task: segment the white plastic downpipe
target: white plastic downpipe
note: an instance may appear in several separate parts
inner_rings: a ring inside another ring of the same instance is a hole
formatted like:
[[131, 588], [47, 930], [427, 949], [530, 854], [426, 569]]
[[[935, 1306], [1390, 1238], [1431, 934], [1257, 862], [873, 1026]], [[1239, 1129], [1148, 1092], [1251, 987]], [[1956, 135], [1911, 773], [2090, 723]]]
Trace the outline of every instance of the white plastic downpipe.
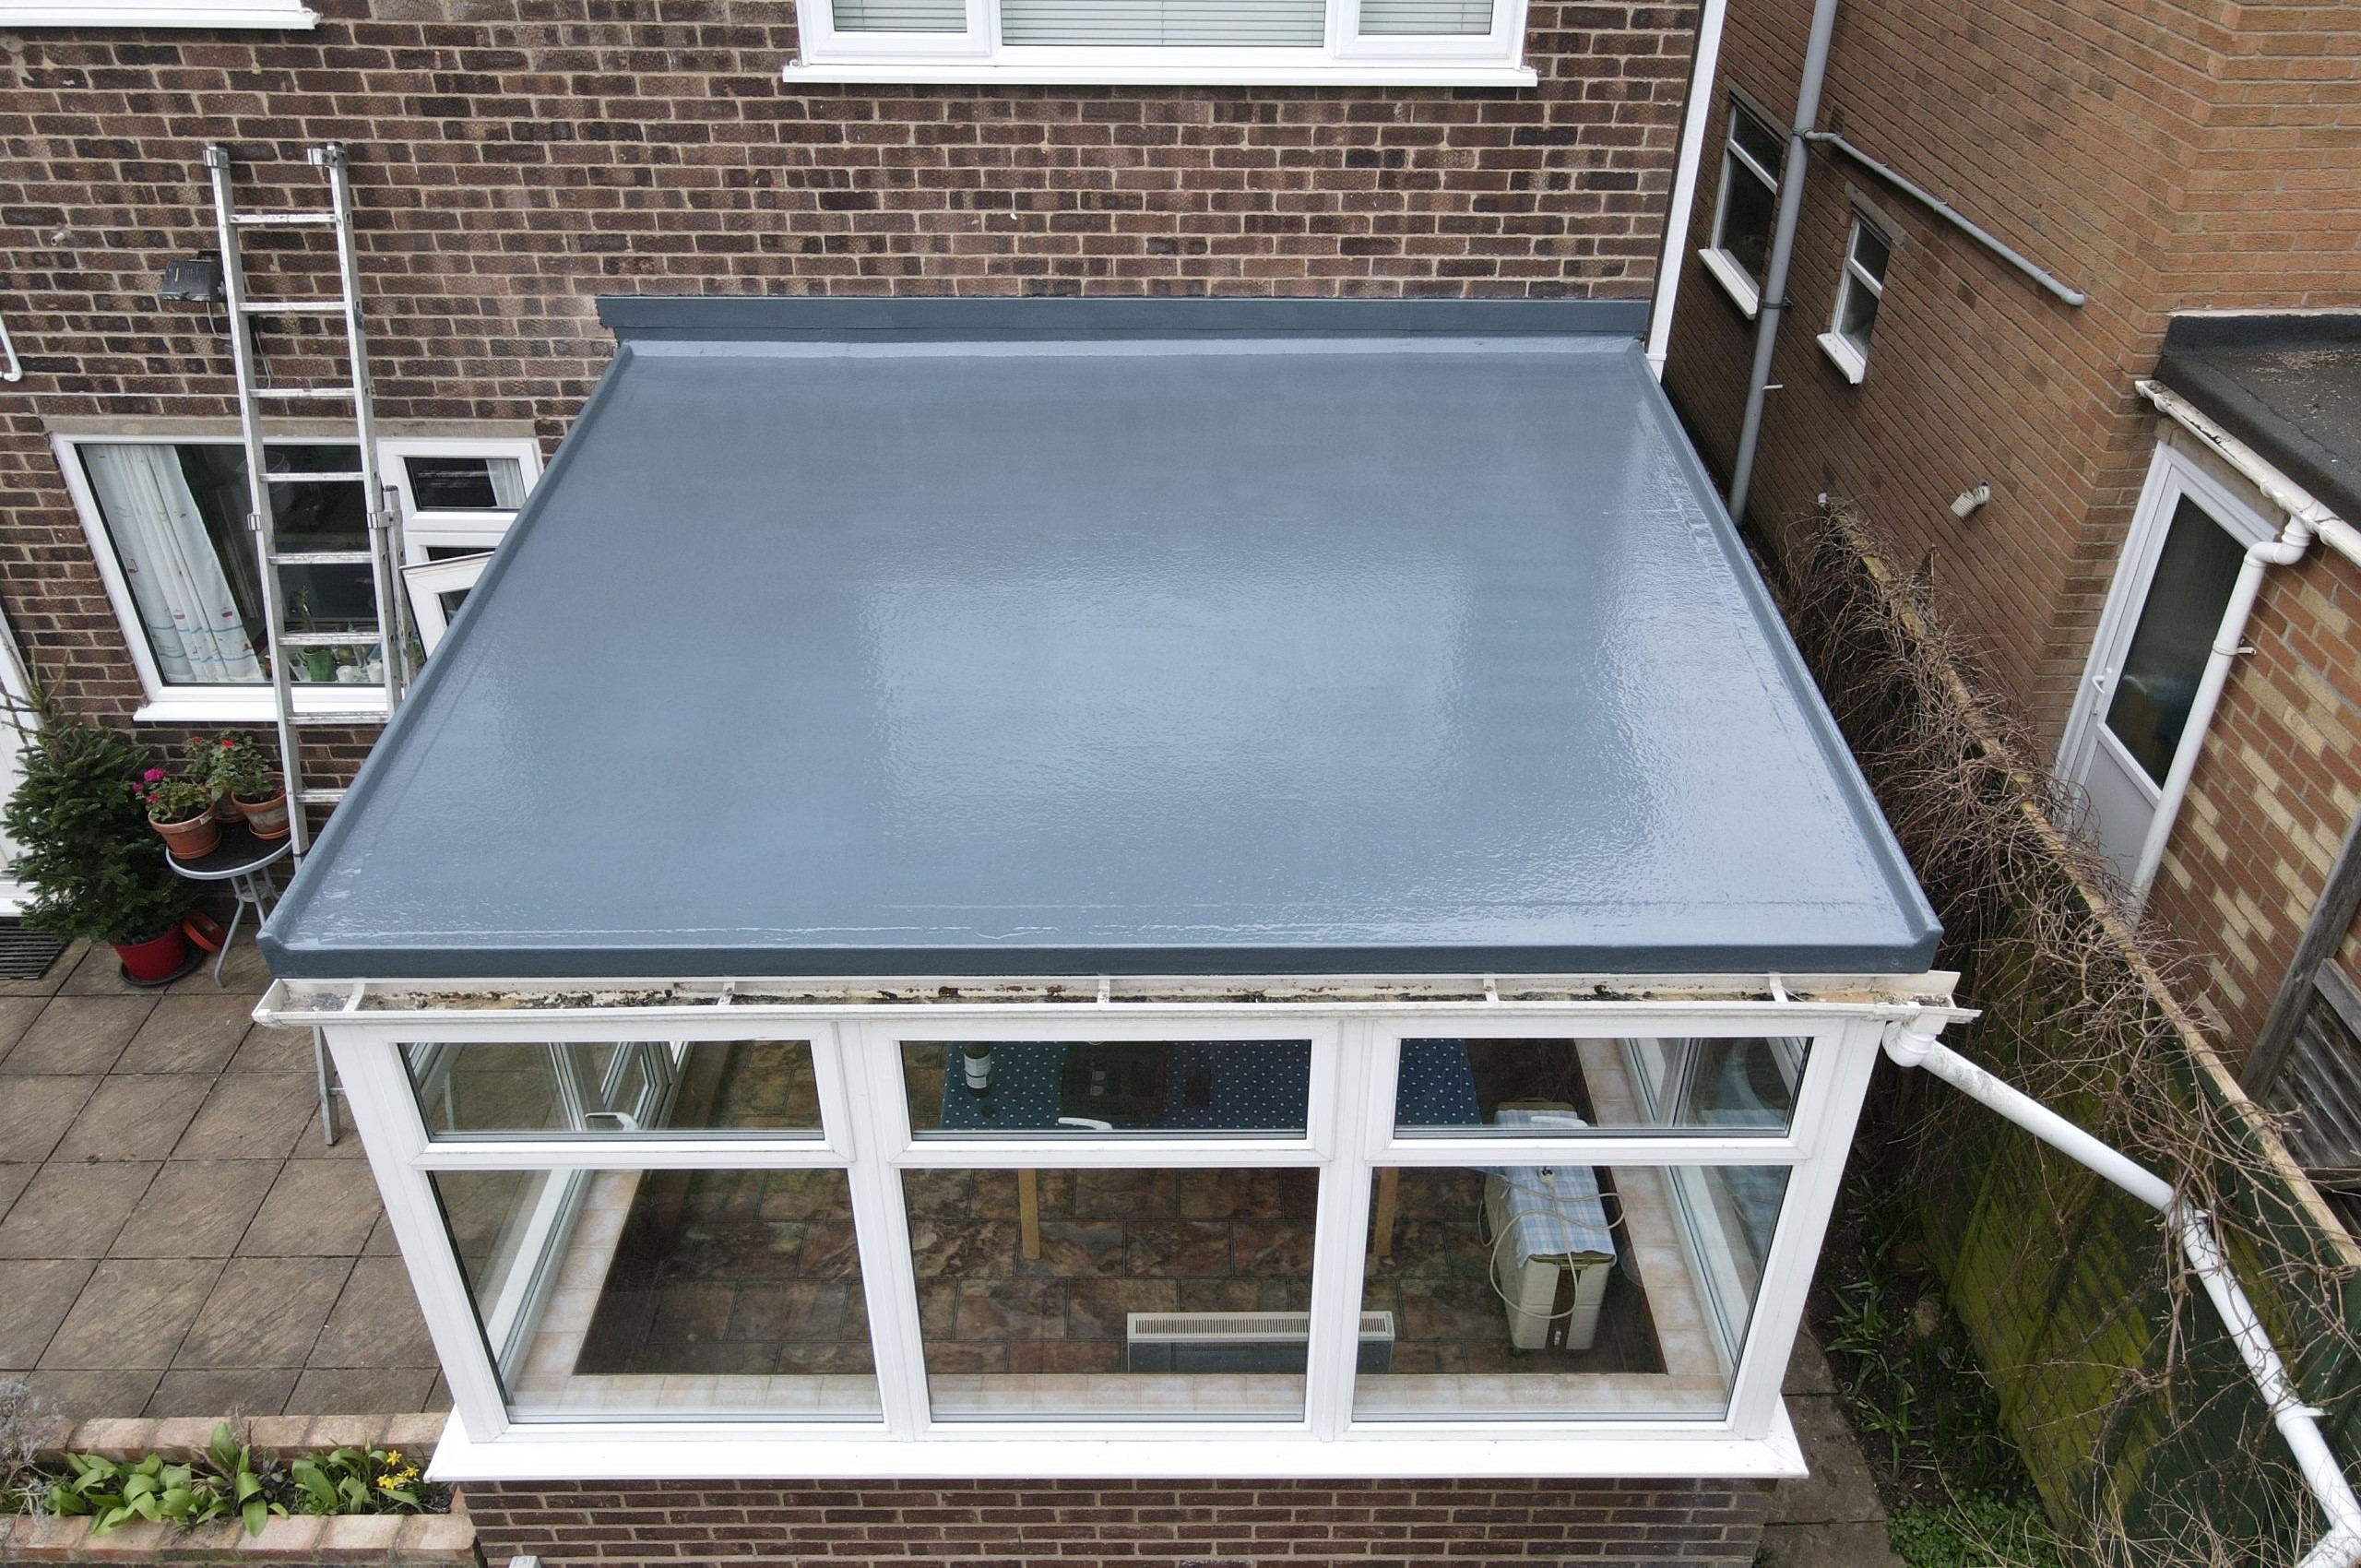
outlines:
[[2243, 645], [2244, 633], [2269, 567], [2290, 565], [2301, 559], [2315, 538], [2313, 525], [2298, 517], [2289, 522], [2277, 539], [2260, 540], [2248, 548], [2183, 727], [2182, 738], [2164, 781], [2160, 800], [2142, 848], [2132, 880], [2133, 897], [2142, 902], [2159, 867], [2234, 661]]
[[1712, 103], [1728, 0], [1706, 0], [1699, 24], [1675, 181], [1660, 256], [1645, 353], [1652, 372], [1660, 381], [1668, 354], [1668, 345], [1703, 159], [1705, 123]]
[[1948, 1014], [1932, 1010], [1888, 1029], [1886, 1053], [1904, 1068], [1923, 1068], [2164, 1214], [2188, 1263], [2216, 1309], [2325, 1518], [2327, 1533], [2303, 1558], [2298, 1568], [2361, 1568], [2361, 1504], [2317, 1423], [2320, 1412], [2303, 1402], [2249, 1300], [2232, 1272], [2207, 1214], [2180, 1202], [2169, 1182], [2047, 1107], [1960, 1055], [1935, 1039]]

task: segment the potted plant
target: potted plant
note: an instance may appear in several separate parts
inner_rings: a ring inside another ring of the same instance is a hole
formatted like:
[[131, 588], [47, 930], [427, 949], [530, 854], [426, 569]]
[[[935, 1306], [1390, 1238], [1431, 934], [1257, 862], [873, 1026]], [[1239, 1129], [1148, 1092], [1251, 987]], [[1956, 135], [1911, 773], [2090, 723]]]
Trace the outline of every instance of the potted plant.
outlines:
[[286, 793], [268, 753], [248, 733], [224, 733], [196, 748], [203, 754], [206, 776], [219, 795], [243, 820], [256, 837], [273, 840], [287, 837], [291, 830]]
[[193, 889], [172, 873], [161, 840], [148, 828], [145, 811], [133, 788], [151, 761], [147, 751], [121, 735], [53, 714], [22, 755], [22, 778], [4, 811], [7, 833], [19, 850], [9, 870], [32, 896], [21, 917], [30, 929], [113, 944], [134, 983], [157, 984], [184, 973], [192, 961], [182, 923], [193, 902]]
[[211, 815], [215, 790], [207, 779], [170, 777], [160, 766], [145, 769], [133, 790], [144, 807], [149, 826], [163, 839], [169, 851], [179, 860], [193, 861], [211, 852], [219, 843], [219, 826]]

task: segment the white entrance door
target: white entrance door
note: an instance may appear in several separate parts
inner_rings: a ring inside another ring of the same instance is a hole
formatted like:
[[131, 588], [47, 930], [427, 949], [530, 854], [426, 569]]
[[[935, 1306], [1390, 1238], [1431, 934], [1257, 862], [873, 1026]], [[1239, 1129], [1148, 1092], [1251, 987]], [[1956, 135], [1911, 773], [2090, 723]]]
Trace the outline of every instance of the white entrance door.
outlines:
[[[0, 689], [7, 699], [0, 707], [0, 803], [12, 797], [22, 774], [21, 762], [23, 748], [34, 724], [29, 700], [30, 689], [13, 635], [0, 622]], [[15, 915], [21, 909], [26, 895], [7, 869], [18, 850], [0, 826], [0, 916]]]
[[2173, 447], [2158, 447], [2066, 731], [2058, 763], [2060, 777], [2082, 787], [2089, 804], [2088, 833], [2136, 899], [2142, 897], [2160, 861], [2164, 834], [2155, 831], [2164, 782], [2181, 749], [2202, 745], [2203, 735], [2186, 732], [2193, 698], [2222, 623], [2247, 546], [2272, 534], [2264, 518]]

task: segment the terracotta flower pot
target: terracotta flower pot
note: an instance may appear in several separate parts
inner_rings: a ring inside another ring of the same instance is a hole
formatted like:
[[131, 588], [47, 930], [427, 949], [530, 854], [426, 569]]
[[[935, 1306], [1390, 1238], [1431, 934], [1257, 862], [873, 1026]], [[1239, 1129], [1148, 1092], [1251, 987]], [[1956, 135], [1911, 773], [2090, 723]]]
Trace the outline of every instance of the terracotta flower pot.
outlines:
[[168, 852], [176, 859], [186, 861], [201, 858], [218, 847], [219, 837], [218, 826], [208, 814], [184, 822], [174, 823], [150, 822], [150, 826], [165, 841]]
[[212, 815], [215, 821], [224, 826], [232, 825], [243, 820], [245, 814], [242, 804], [231, 795], [226, 793], [217, 796], [212, 808]]
[[288, 837], [291, 831], [289, 804], [283, 790], [265, 800], [241, 800], [234, 802], [243, 814], [249, 829], [257, 839], [275, 840]]
[[186, 968], [188, 961], [187, 941], [180, 924], [176, 922], [162, 933], [138, 942], [112, 944], [128, 978], [136, 983], [156, 983], [172, 978]]

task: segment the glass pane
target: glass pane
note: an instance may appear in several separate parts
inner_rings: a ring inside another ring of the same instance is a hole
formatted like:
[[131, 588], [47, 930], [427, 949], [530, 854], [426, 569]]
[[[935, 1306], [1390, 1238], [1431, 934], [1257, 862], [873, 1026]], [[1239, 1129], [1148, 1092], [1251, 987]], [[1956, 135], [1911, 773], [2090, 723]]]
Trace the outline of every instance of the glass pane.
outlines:
[[1877, 295], [1849, 273], [1845, 276], [1837, 331], [1864, 353], [1868, 352], [1880, 301]]
[[402, 459], [415, 506], [420, 512], [492, 510], [515, 510], [524, 504], [522, 464], [515, 457], [470, 456], [406, 456]]
[[2219, 629], [2243, 556], [2241, 545], [2191, 499], [2183, 497], [2177, 510], [2106, 712], [2106, 725], [2154, 782], [2162, 785], [2180, 740], [2213, 641]]
[[1318, 1174], [1314, 1170], [944, 1170], [903, 1173], [931, 1399], [937, 1419], [1211, 1417], [1296, 1420], [1302, 1416]]
[[840, 1170], [763, 1170], [434, 1172], [430, 1175], [513, 1414], [519, 1420], [605, 1419], [640, 1415], [807, 1419], [874, 1418], [880, 1410], [846, 1173]]
[[1719, 245], [1761, 286], [1766, 274], [1768, 251], [1774, 215], [1774, 192], [1734, 158], [1728, 160], [1719, 232]]
[[433, 1136], [630, 1135], [685, 1133], [819, 1134], [821, 1121], [809, 1045], [801, 1041], [694, 1042], [409, 1044], [403, 1053], [428, 1131]]
[[832, 19], [836, 30], [850, 32], [963, 32], [966, 28], [966, 0], [832, 0]]
[[1852, 259], [1880, 283], [1883, 282], [1890, 260], [1891, 247], [1883, 235], [1865, 222], [1856, 221], [1852, 238]]
[[906, 1042], [903, 1047], [904, 1076], [912, 1127], [919, 1135], [1246, 1133], [1304, 1134], [1308, 1127], [1310, 1041], [1240, 1042]]
[[1809, 1051], [1809, 1039], [1744, 1038], [1657, 1039], [1405, 1039], [1397, 1081], [1395, 1126], [1404, 1134], [1532, 1136], [1608, 1131], [1734, 1131], [1782, 1134], [1789, 1126]]
[[1382, 1352], [1364, 1339], [1353, 1409], [1362, 1418], [1565, 1417], [1717, 1418], [1724, 1414], [1787, 1180], [1786, 1167], [1384, 1169], [1375, 1172], [1363, 1332], [1382, 1317]]
[[1319, 47], [1325, 40], [1325, 6], [1322, 0], [1264, 0], [1242, 6], [1234, 0], [1003, 0], [1000, 9], [1003, 42], [1011, 45]]
[[1358, 17], [1360, 36], [1482, 36], [1492, 30], [1493, 0], [1362, 0]]
[[1734, 101], [1731, 106], [1729, 137], [1775, 180], [1782, 172], [1786, 142], [1778, 132]]

